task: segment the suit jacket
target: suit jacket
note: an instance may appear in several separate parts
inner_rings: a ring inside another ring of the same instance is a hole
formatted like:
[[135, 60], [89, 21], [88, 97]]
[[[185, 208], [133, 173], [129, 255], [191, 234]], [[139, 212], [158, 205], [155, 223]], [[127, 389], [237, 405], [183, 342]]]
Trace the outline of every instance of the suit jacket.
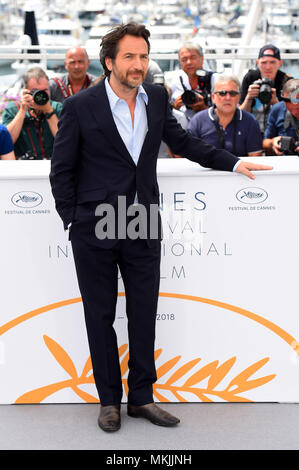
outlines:
[[147, 115], [148, 121], [148, 132], [145, 138], [137, 166], [133, 161], [117, 130], [111, 111], [105, 88], [104, 80], [98, 84], [68, 98], [64, 103], [54, 144], [51, 166], [50, 180], [57, 210], [63, 221], [65, 227], [82, 213], [81, 207], [91, 202], [116, 204], [118, 195], [126, 196], [129, 204], [133, 202], [137, 190], [138, 202], [149, 208], [150, 204], [159, 204], [159, 191], [156, 172], [156, 164], [162, 138], [175, 154], [181, 155], [206, 167], [222, 170], [231, 171], [239, 159], [225, 150], [218, 150], [184, 131], [173, 116], [168, 101], [168, 95], [164, 87], [144, 83], [143, 85], [148, 95]]

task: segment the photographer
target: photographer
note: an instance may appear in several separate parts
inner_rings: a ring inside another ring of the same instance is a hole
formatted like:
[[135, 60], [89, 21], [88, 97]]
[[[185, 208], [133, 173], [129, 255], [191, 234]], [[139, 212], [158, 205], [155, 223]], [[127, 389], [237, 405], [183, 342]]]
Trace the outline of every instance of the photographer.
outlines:
[[173, 108], [184, 112], [188, 120], [198, 112], [209, 107], [211, 104], [210, 96], [211, 92], [211, 84], [213, 72], [203, 70], [202, 67], [204, 58], [202, 49], [198, 44], [192, 43], [186, 43], [179, 49], [179, 60], [181, 68], [173, 82], [171, 87], [172, 91], [172, 102]]
[[57, 130], [58, 119], [62, 108], [62, 104], [54, 101], [51, 101], [49, 97], [49, 82], [46, 73], [39, 67], [34, 67], [27, 71], [27, 73], [23, 76], [24, 88], [21, 93], [21, 102], [9, 102], [3, 113], [2, 119], [3, 123], [7, 128], [12, 138], [15, 154], [17, 159], [51, 159], [54, 140]]
[[262, 156], [262, 139], [260, 130], [257, 121], [251, 114], [239, 109], [238, 105], [240, 94], [240, 84], [238, 78], [234, 76], [218, 75], [213, 84], [212, 91], [212, 98], [214, 105], [208, 109], [196, 114], [189, 122], [188, 129], [191, 134], [203, 140], [207, 143], [214, 146], [218, 149], [224, 148], [238, 156]]
[[67, 73], [62, 74], [59, 76], [51, 78], [49, 82], [51, 95], [55, 101], [63, 103], [66, 98], [75, 94], [84, 89], [88, 88], [95, 79], [93, 75], [87, 73], [90, 63], [88, 55], [85, 48], [81, 47], [72, 47], [67, 50], [64, 63]]
[[281, 96], [282, 101], [273, 106], [269, 115], [268, 122], [264, 137], [263, 146], [264, 150], [269, 154], [270, 152], [279, 155], [283, 155], [299, 153], [299, 79], [293, 79], [286, 82], [283, 88], [282, 97]]
[[264, 45], [260, 50], [257, 62], [257, 69], [249, 70], [243, 79], [241, 89], [240, 108], [246, 111], [254, 114], [260, 125], [261, 132], [264, 133], [266, 126], [268, 113], [273, 105], [281, 100], [281, 93], [284, 83], [292, 77], [280, 70], [282, 63], [280, 55], [280, 50], [272, 44]]

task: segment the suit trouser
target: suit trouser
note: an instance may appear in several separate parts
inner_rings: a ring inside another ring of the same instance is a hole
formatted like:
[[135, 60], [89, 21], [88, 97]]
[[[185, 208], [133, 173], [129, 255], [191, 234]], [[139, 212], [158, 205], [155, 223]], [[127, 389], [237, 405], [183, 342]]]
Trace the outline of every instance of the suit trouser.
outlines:
[[118, 288], [117, 284], [119, 268], [124, 283], [126, 298], [126, 310], [128, 322], [129, 355], [128, 396], [128, 402], [135, 405], [142, 405], [153, 401], [152, 386], [156, 379], [154, 352], [155, 328], [160, 276], [160, 240], [155, 240], [153, 246], [149, 247], [144, 239], [131, 240], [127, 239], [117, 241], [115, 245], [109, 248], [103, 248], [103, 244], [95, 237], [94, 226], [80, 222], [74, 224], [71, 230], [71, 240], [78, 281], [83, 303], [87, 332], [95, 382], [99, 397], [102, 405], [111, 405], [120, 403], [122, 396], [122, 379], [120, 369], [116, 334], [113, 325], [115, 316]]

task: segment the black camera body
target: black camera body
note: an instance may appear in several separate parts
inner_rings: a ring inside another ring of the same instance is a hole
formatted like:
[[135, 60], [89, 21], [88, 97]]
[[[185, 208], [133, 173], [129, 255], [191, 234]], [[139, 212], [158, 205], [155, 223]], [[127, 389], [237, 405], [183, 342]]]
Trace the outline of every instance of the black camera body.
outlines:
[[46, 91], [42, 90], [34, 89], [28, 94], [32, 95], [34, 101], [37, 105], [42, 106], [46, 104], [49, 100], [49, 96]]
[[188, 90], [186, 89], [182, 95], [182, 100], [185, 106], [189, 106], [194, 104], [199, 101], [198, 92], [196, 92], [193, 90]]
[[198, 77], [198, 84], [199, 90], [193, 91], [195, 90], [188, 90], [183, 84], [181, 79], [184, 91], [182, 95], [182, 100], [185, 106], [189, 106], [194, 104], [199, 101], [199, 95], [203, 96], [204, 101], [207, 106], [210, 106], [211, 102], [210, 97], [211, 97], [210, 90], [210, 84], [212, 72], [210, 72], [203, 70], [199, 69], [195, 72]]
[[35, 160], [37, 158], [36, 154], [29, 150], [23, 155], [16, 158], [19, 160]]
[[272, 98], [272, 88], [276, 88], [274, 83], [271, 79], [264, 77], [264, 78], [254, 81], [254, 84], [258, 84], [260, 86], [258, 98], [261, 102], [263, 104], [269, 104]]
[[198, 83], [200, 91], [199, 92], [203, 97], [206, 105], [209, 106], [212, 104], [211, 99], [211, 77], [213, 73], [214, 72], [207, 71], [200, 69], [199, 69], [195, 72], [198, 77]]
[[299, 146], [299, 141], [294, 141], [296, 140], [292, 137], [288, 136], [281, 136], [280, 141], [280, 150], [286, 154], [291, 155], [293, 155], [297, 153], [295, 149]]

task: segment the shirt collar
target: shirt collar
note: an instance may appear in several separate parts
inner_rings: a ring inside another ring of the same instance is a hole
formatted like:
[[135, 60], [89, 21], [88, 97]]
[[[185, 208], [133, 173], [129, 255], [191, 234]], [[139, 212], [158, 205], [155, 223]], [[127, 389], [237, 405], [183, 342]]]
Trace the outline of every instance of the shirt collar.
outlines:
[[[212, 121], [215, 121], [216, 115], [215, 110], [215, 106], [213, 106], [209, 108], [208, 111], [209, 116]], [[241, 121], [243, 116], [242, 110], [238, 107], [237, 106], [236, 111], [234, 117], [236, 116], [237, 119]]]
[[[109, 83], [108, 77], [106, 77], [105, 82], [105, 86], [108, 98], [111, 108], [112, 111], [121, 99], [119, 96], [117, 96], [111, 87]], [[137, 96], [136, 99], [140, 98], [144, 101], [147, 106], [148, 102], [148, 96], [145, 90], [141, 84], [138, 88]]]

